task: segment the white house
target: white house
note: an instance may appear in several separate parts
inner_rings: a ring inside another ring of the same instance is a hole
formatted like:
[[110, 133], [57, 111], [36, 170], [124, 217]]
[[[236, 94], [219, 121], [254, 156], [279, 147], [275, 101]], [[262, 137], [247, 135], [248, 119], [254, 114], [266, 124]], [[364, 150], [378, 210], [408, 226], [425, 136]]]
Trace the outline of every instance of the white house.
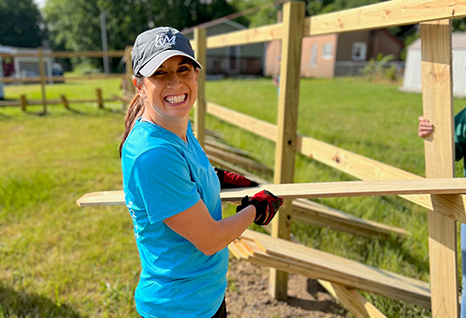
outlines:
[[[466, 97], [466, 32], [452, 32], [452, 45], [453, 93], [455, 97]], [[421, 77], [421, 39], [418, 39], [411, 44], [407, 49], [407, 54], [403, 82], [403, 86], [399, 88], [401, 91], [410, 92], [421, 92], [422, 88]]]
[[[27, 75], [34, 74], [39, 75], [39, 65], [38, 50], [33, 48], [21, 48], [5, 46], [0, 46], [0, 60], [3, 59], [3, 61], [0, 65], [3, 71], [4, 64], [12, 64], [14, 67], [14, 74], [18, 76], [27, 72], [26, 76]], [[52, 76], [53, 72], [53, 68], [54, 58], [50, 57], [44, 57], [43, 59], [45, 66], [45, 72], [47, 76]], [[51, 53], [51, 50], [43, 50], [44, 53]], [[6, 72], [3, 72], [6, 77], [13, 74], [6, 74]], [[29, 55], [37, 55], [35, 56], [27, 56]]]

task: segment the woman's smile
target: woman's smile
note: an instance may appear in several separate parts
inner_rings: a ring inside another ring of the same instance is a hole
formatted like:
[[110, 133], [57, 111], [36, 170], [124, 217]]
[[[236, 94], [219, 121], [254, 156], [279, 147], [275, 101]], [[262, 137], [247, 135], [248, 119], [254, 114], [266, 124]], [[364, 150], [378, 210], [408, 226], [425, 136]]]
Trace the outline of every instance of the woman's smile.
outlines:
[[187, 97], [187, 94], [180, 94], [176, 95], [170, 95], [165, 97], [164, 100], [170, 104], [172, 106], [178, 106], [183, 104]]

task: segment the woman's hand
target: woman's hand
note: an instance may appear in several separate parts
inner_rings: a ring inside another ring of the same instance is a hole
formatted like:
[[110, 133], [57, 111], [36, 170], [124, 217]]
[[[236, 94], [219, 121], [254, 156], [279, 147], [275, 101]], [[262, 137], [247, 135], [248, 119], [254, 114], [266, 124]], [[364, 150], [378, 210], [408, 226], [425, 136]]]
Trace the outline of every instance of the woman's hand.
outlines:
[[219, 179], [221, 187], [221, 189], [233, 188], [248, 187], [255, 187], [259, 184], [253, 181], [252, 181], [245, 177], [232, 172], [231, 172], [217, 168], [214, 168]]
[[268, 225], [278, 211], [279, 207], [283, 204], [283, 199], [276, 196], [267, 190], [262, 190], [254, 195], [250, 200], [248, 196], [245, 196], [241, 201], [241, 205], [237, 207], [237, 212], [241, 211], [250, 205], [253, 205], [256, 209], [256, 216], [253, 222], [258, 225]]

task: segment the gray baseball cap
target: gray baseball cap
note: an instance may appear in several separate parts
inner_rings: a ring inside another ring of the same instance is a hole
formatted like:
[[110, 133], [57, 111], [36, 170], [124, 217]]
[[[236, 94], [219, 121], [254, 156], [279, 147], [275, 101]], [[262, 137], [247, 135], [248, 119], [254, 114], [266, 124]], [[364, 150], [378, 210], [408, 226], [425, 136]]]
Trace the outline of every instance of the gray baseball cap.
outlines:
[[141, 75], [145, 77], [151, 76], [165, 61], [174, 56], [185, 56], [191, 59], [196, 67], [202, 68], [200, 64], [194, 57], [194, 52], [188, 39], [176, 29], [169, 27], [158, 27], [139, 34], [136, 39], [133, 47], [132, 56], [132, 64], [134, 76]]

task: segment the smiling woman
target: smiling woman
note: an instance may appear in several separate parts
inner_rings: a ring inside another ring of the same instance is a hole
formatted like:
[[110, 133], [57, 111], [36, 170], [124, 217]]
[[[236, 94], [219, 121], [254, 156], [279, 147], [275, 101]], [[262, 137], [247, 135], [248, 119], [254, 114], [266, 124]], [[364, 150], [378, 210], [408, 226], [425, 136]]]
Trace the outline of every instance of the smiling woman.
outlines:
[[142, 269], [135, 297], [137, 312], [144, 317], [226, 317], [225, 294], [228, 263], [228, 244], [240, 235], [253, 222], [259, 225], [266, 225], [272, 220], [283, 200], [264, 190], [256, 194], [250, 200], [246, 195], [234, 215], [222, 220], [221, 187], [258, 186], [246, 178], [219, 169], [214, 170], [204, 152], [192, 132], [189, 113], [197, 97], [198, 77], [201, 66], [196, 59], [188, 39], [174, 28], [160, 27], [141, 33], [136, 39], [132, 54], [133, 75], [137, 93], [131, 102], [125, 120], [125, 132], [120, 146], [125, 202], [133, 221], [135, 237], [140, 256]]

